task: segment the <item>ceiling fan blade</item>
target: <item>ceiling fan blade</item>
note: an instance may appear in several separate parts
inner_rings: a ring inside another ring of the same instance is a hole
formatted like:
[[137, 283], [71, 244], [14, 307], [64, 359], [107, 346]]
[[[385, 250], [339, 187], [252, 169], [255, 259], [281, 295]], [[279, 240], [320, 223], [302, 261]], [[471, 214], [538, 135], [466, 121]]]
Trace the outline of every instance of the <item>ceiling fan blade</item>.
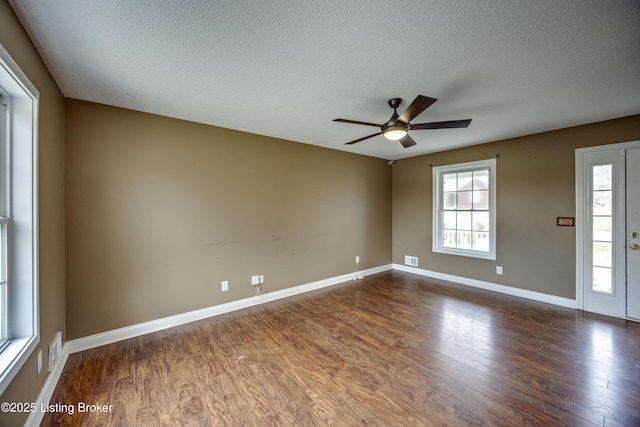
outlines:
[[338, 122], [355, 124], [364, 125], [368, 126], [381, 127], [381, 125], [368, 122], [357, 121], [345, 119], [337, 118], [332, 120], [335, 122]]
[[378, 132], [355, 140], [345, 143], [345, 145], [348, 145], [357, 143], [372, 137], [383, 134], [381, 133], [383, 132]]
[[465, 128], [469, 126], [471, 119], [467, 119], [465, 120], [444, 121], [438, 122], [422, 123], [416, 124], [412, 124], [410, 128], [412, 130], [437, 129], [452, 128]]
[[399, 140], [399, 141], [403, 146], [404, 148], [408, 148], [414, 145], [416, 145], [416, 143], [407, 133], [407, 135]]
[[403, 122], [408, 123], [416, 117], [430, 106], [437, 101], [437, 99], [422, 95], [418, 95], [414, 100], [400, 116], [398, 120]]

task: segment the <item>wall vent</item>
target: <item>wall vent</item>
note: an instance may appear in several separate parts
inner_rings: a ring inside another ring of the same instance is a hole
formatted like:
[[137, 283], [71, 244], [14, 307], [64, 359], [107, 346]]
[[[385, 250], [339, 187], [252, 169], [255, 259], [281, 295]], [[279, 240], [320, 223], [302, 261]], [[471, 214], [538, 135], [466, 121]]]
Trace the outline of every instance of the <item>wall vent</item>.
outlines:
[[405, 256], [405, 264], [411, 266], [417, 267], [418, 265], [418, 257], [412, 256]]

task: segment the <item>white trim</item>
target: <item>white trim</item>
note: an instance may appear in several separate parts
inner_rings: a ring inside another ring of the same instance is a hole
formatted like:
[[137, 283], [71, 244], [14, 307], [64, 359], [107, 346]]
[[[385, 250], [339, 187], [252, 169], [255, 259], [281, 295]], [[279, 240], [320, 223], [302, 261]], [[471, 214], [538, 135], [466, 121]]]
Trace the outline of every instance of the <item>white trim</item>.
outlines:
[[58, 382], [60, 378], [69, 355], [67, 343], [62, 347], [61, 356], [56, 363], [53, 369], [47, 378], [35, 402], [37, 410], [31, 413], [24, 425], [26, 427], [35, 427], [39, 426], [43, 419], [46, 412], [41, 411], [42, 408], [46, 408], [50, 402]]
[[575, 309], [576, 305], [575, 300], [543, 293], [508, 286], [454, 275], [443, 273], [397, 264], [393, 264], [393, 269], [411, 273], [427, 277], [446, 281], [491, 291], [504, 294], [559, 306]]
[[[265, 303], [349, 281], [355, 280], [354, 273], [343, 275], [267, 293], [257, 298], [251, 297], [159, 319], [125, 327], [69, 341], [66, 344], [69, 353], [74, 353], [165, 329], [238, 310]], [[357, 272], [358, 276], [365, 276], [378, 273], [392, 269], [393, 265], [389, 264]]]
[[584, 195], [588, 188], [588, 184], [586, 174], [585, 156], [586, 152], [578, 148], [575, 152], [575, 199], [576, 213], [575, 212], [576, 235], [576, 308], [580, 310], [584, 310], [584, 284], [588, 276], [585, 272], [585, 261], [588, 257], [588, 250], [585, 244], [586, 235], [587, 235], [585, 228], [588, 225], [586, 220], [588, 216], [589, 209], [587, 205], [587, 199]]
[[[8, 244], [10, 249], [9, 254], [12, 258], [8, 260], [7, 272], [10, 285], [7, 290], [10, 307], [10, 331], [11, 340], [0, 356], [0, 395], [4, 392], [26, 361], [36, 348], [40, 340], [39, 317], [38, 283], [39, 279], [38, 262], [38, 122], [39, 92], [6, 51], [0, 44], [0, 72], [2, 88], [11, 101], [7, 126], [10, 140], [8, 156], [4, 163], [9, 165], [9, 185], [8, 216], [12, 224]], [[15, 359], [7, 360], [8, 355], [15, 355]]]

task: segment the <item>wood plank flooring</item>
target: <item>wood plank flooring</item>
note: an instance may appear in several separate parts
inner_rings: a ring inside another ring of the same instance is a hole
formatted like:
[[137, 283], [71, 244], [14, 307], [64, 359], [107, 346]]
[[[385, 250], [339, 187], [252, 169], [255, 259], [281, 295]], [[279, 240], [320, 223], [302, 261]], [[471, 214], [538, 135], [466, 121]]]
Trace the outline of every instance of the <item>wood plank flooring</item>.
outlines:
[[[443, 425], [499, 426], [640, 426], [640, 324], [576, 311], [450, 284], [446, 285], [407, 273], [390, 271], [352, 282], [70, 355], [50, 404], [73, 405], [75, 413], [53, 412], [46, 414], [42, 426], [420, 426]], [[109, 413], [77, 412], [78, 403], [113, 405]]]

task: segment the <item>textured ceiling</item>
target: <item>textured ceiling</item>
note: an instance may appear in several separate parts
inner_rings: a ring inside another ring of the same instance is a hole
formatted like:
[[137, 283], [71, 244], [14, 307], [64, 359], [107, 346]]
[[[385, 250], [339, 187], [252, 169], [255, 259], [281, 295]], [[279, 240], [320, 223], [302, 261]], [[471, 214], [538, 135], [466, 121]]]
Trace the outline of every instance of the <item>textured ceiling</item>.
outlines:
[[[9, 0], [65, 96], [388, 159], [399, 159], [412, 156], [640, 113], [640, 2], [636, 0], [389, 0], [355, 1], [333, 0], [183, 0], [169, 1], [147, 0], [114, 1], [94, 0]], [[336, 117], [379, 123], [385, 122], [392, 112], [385, 101], [396, 96], [404, 99], [400, 113], [418, 93], [439, 99], [413, 123], [472, 118], [468, 129], [423, 130], [410, 132], [419, 145], [406, 149], [379, 136], [348, 147], [343, 143], [373, 133], [376, 128], [331, 122]]]

